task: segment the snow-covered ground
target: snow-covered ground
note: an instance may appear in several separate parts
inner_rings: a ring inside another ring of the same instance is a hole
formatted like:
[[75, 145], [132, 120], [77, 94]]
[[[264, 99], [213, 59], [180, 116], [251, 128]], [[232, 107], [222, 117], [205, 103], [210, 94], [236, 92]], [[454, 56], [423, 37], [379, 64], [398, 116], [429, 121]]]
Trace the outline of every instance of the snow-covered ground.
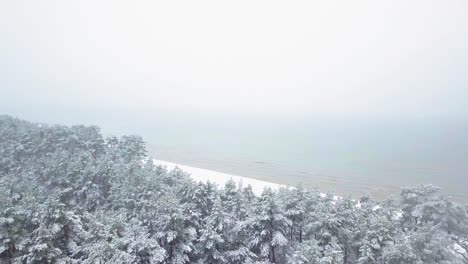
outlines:
[[[180, 164], [161, 160], [153, 159], [154, 164], [157, 165], [165, 166], [168, 170], [172, 170], [177, 167], [189, 174], [192, 179], [198, 182], [207, 182], [209, 181], [218, 185], [219, 186], [224, 186], [226, 182], [231, 179], [238, 184], [240, 183], [245, 187], [249, 185], [252, 187], [254, 193], [260, 196], [266, 186], [274, 190], [278, 189], [282, 187], [289, 187], [286, 185], [284, 185], [255, 179], [236, 175], [228, 174], [216, 171], [199, 168]], [[332, 199], [336, 200], [342, 197], [334, 195]], [[327, 195], [324, 193], [319, 193], [322, 198]]]
[[255, 194], [260, 195], [266, 186], [272, 189], [277, 189], [281, 187], [287, 187], [284, 185], [278, 184], [259, 180], [251, 178], [228, 174], [211, 170], [203, 169], [195, 167], [179, 164], [171, 162], [153, 159], [154, 165], [159, 165], [166, 166], [169, 171], [177, 167], [188, 173], [195, 181], [200, 182], [209, 182], [215, 183], [220, 186], [224, 186], [225, 183], [231, 179], [235, 182], [239, 184], [240, 183], [244, 186], [251, 186]]

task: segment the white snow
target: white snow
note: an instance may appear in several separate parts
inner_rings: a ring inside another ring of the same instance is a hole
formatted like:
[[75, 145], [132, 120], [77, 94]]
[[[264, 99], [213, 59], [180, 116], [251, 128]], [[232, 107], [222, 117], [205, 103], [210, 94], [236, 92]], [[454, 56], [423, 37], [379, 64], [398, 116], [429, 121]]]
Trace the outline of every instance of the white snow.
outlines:
[[[199, 168], [166, 161], [161, 160], [153, 159], [154, 164], [157, 165], [165, 166], [168, 170], [172, 170], [177, 167], [189, 174], [191, 178], [197, 182], [209, 182], [217, 184], [219, 186], [224, 186], [226, 182], [231, 179], [235, 182], [239, 184], [240, 182], [245, 188], [249, 185], [252, 187], [253, 191], [256, 195], [261, 195], [264, 189], [264, 188], [268, 187], [274, 190], [278, 189], [282, 187], [292, 187], [290, 186], [259, 180], [252, 178], [229, 174], [224, 173], [216, 171]], [[333, 200], [336, 201], [343, 198], [333, 194]], [[324, 193], [320, 193], [320, 196], [323, 198], [328, 195]], [[358, 202], [358, 208], [360, 205]]]
[[210, 182], [222, 186], [231, 179], [235, 182], [245, 187], [249, 185], [251, 186], [254, 193], [259, 195], [263, 192], [264, 188], [268, 187], [274, 190], [283, 187], [288, 187], [284, 185], [268, 182], [246, 177], [236, 175], [228, 174], [216, 171], [204, 169], [175, 163], [161, 160], [153, 159], [154, 164], [157, 165], [165, 166], [168, 170], [172, 170], [177, 167], [184, 171], [188, 173], [192, 179], [198, 182]]

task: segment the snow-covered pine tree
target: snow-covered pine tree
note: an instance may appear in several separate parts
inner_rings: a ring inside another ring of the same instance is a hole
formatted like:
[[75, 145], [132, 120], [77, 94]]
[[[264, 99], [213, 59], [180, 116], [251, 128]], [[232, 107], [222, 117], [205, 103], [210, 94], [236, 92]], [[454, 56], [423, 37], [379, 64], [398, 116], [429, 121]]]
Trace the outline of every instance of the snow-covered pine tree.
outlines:
[[383, 249], [388, 246], [393, 244], [395, 238], [399, 232], [402, 232], [398, 225], [398, 220], [395, 214], [397, 210], [393, 203], [390, 201], [385, 201], [378, 204], [370, 199], [366, 198], [360, 200], [360, 206], [357, 210], [359, 223], [357, 233], [358, 240], [356, 241], [358, 249], [358, 263], [361, 264], [382, 262]]
[[286, 264], [318, 264], [322, 261], [323, 255], [323, 249], [319, 246], [317, 240], [312, 239], [301, 242], [297, 242], [292, 243], [291, 247], [290, 247], [286, 256]]
[[285, 216], [278, 205], [274, 192], [269, 188], [265, 188], [261, 196], [254, 207], [254, 213], [247, 219], [247, 223], [250, 233], [249, 244], [254, 252], [256, 252], [263, 259], [275, 263], [279, 260], [283, 259], [281, 256], [283, 248], [288, 243], [288, 239], [284, 235], [289, 223], [288, 219]]
[[302, 185], [299, 185], [295, 188], [283, 188], [279, 191], [279, 195], [282, 205], [284, 213], [290, 223], [287, 231], [288, 239], [292, 241], [297, 241], [301, 242], [305, 239], [306, 233], [305, 228], [307, 221], [308, 215], [314, 212], [316, 205], [319, 200], [319, 196], [316, 192], [305, 190]]
[[468, 220], [466, 208], [448, 200], [443, 196], [439, 194], [439, 188], [431, 185], [424, 185], [415, 187], [403, 188], [401, 192], [401, 207], [403, 212], [401, 223], [411, 241], [414, 252], [422, 261], [444, 261], [458, 259], [468, 262], [468, 255], [464, 248], [468, 239]]
[[83, 228], [80, 217], [75, 214], [72, 210], [67, 209], [65, 205], [58, 201], [57, 197], [51, 196], [42, 203], [37, 204], [37, 207], [31, 222], [33, 230], [30, 236], [30, 243], [28, 252], [21, 258], [28, 263], [65, 263], [69, 262], [74, 249], [78, 243], [81, 243], [83, 232]]
[[224, 254], [226, 247], [225, 234], [226, 230], [232, 226], [232, 220], [230, 215], [224, 211], [224, 208], [222, 207], [220, 198], [216, 197], [213, 202], [213, 207], [210, 214], [205, 217], [203, 226], [200, 231], [200, 236], [197, 242], [197, 255], [198, 253], [200, 263], [210, 263], [214, 264], [219, 263], [226, 263], [227, 260]]
[[192, 214], [191, 216], [192, 208], [190, 204], [181, 204], [175, 193], [168, 192], [160, 197], [159, 201], [160, 205], [158, 209], [158, 217], [154, 223], [156, 231], [156, 236], [162, 248], [166, 249], [166, 257], [164, 261], [167, 263], [176, 264], [182, 264], [191, 262], [190, 256], [194, 255], [194, 243], [197, 238], [197, 231], [191, 222], [194, 218]]

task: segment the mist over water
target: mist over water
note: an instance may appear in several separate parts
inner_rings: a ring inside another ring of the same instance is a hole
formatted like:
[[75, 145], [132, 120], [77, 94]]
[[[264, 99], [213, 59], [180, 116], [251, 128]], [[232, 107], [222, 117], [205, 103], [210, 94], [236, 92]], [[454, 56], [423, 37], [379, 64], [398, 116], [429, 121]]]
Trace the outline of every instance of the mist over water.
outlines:
[[468, 21], [466, 0], [363, 1], [218, 1], [214, 0], [140, 1], [107, 0], [93, 1], [0, 1], [0, 208], [0, 263], [115, 263], [303, 263], [468, 263]]
[[139, 134], [148, 142], [152, 153], [160, 159], [293, 185], [299, 182], [326, 191], [357, 194], [368, 192], [380, 197], [397, 192], [399, 187], [423, 183], [434, 183], [457, 197], [466, 197], [468, 192], [465, 182], [468, 170], [468, 34], [468, 1], [389, 1], [384, 3], [368, 0], [356, 2], [312, 1], [287, 2], [283, 1], [138, 1], [38, 1], [25, 4], [21, 1], [4, 1], [0, 5], [0, 112], [33, 121], [64, 124], [94, 124], [100, 126], [105, 134]]
[[72, 125], [76, 124], [99, 125], [105, 135], [139, 134], [148, 142], [150, 151], [156, 158], [204, 168], [286, 184], [294, 185], [299, 183], [325, 191], [334, 191], [343, 194], [361, 195], [367, 193], [379, 198], [398, 193], [399, 187], [418, 184], [436, 184], [456, 199], [468, 201], [468, 188], [465, 182], [468, 176], [468, 121], [464, 119], [436, 118], [403, 118], [295, 116], [248, 116], [207, 113], [184, 113], [160, 110], [97, 109], [45, 108], [36, 111], [9, 108], [1, 112], [34, 121]]

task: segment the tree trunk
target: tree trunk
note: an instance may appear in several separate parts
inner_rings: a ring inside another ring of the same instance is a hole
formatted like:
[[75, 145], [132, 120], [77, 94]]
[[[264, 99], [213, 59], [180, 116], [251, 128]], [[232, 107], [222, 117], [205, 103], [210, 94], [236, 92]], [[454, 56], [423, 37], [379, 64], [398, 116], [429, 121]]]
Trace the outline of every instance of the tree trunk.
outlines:
[[345, 246], [344, 251], [343, 261], [345, 261], [342, 263], [346, 264], [348, 263], [347, 260], [348, 258], [347, 249]]
[[271, 259], [272, 263], [276, 263], [275, 258], [275, 247], [273, 246], [271, 246]]
[[172, 240], [169, 244], [169, 254], [168, 258], [169, 262], [172, 262], [173, 254], [173, 242]]

